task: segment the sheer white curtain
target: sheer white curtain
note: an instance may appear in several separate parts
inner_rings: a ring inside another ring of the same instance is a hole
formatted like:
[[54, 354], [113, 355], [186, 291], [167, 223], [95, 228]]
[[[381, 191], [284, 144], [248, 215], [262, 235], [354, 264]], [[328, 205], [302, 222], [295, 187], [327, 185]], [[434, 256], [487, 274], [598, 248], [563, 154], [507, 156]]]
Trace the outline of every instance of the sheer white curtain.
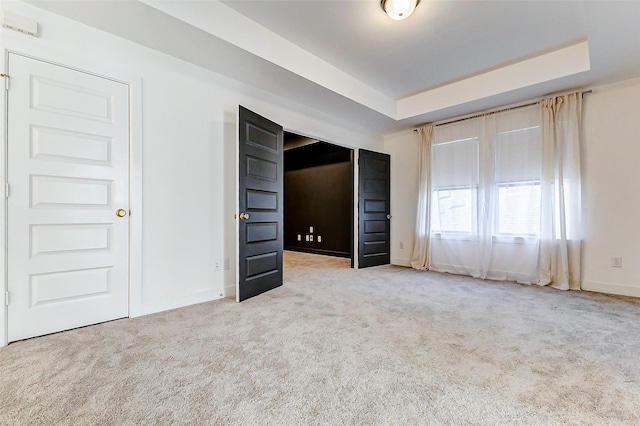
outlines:
[[485, 279], [506, 280], [552, 286], [562, 289], [580, 289], [581, 211], [580, 150], [581, 92], [546, 99], [534, 105], [490, 114], [449, 124], [421, 129], [420, 161], [421, 165], [418, 219], [412, 264], [414, 268], [468, 275]]
[[581, 121], [582, 97], [581, 93], [574, 93], [541, 100], [544, 153], [542, 188], [542, 199], [541, 236], [540, 259], [538, 271], [540, 284], [549, 284], [560, 289], [580, 289], [581, 211], [580, 131]]
[[429, 241], [430, 237], [430, 224], [431, 182], [432, 145], [433, 137], [433, 125], [428, 124], [421, 127], [418, 130], [420, 140], [419, 145], [419, 189], [417, 215], [414, 248], [411, 263], [413, 268], [421, 270], [429, 269], [430, 247]]
[[432, 165], [430, 256], [429, 268], [438, 271], [469, 275], [483, 279], [510, 280], [525, 283], [538, 283], [538, 258], [539, 250], [542, 162], [543, 153], [540, 106], [532, 106], [488, 115], [436, 127], [434, 133]]

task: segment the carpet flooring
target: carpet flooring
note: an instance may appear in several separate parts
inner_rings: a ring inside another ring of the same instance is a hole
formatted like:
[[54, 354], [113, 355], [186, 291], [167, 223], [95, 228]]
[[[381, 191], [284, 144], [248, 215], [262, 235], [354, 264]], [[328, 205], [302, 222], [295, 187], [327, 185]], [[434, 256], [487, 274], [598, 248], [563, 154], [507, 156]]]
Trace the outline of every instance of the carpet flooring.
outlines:
[[350, 270], [348, 260], [285, 252], [285, 286], [239, 304], [226, 299], [133, 319], [124, 319], [13, 343], [0, 350], [0, 425], [416, 425], [586, 425], [640, 425], [640, 299], [636, 299], [480, 280], [391, 266]]

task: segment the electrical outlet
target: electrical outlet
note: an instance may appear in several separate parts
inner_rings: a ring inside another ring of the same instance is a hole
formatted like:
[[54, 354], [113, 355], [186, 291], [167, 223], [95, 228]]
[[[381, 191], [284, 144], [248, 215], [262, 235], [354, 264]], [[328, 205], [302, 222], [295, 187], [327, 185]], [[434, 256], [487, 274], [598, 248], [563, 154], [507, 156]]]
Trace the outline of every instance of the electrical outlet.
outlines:
[[222, 268], [223, 264], [223, 260], [219, 258], [216, 258], [214, 261], [214, 271], [220, 271]]
[[225, 258], [224, 261], [224, 270], [228, 270], [229, 268], [229, 258]]
[[610, 261], [611, 263], [611, 267], [622, 268], [622, 257], [620, 256], [613, 256], [615, 257], [611, 257]]
[[320, 243], [322, 242], [322, 238], [321, 236], [317, 236], [317, 242]]

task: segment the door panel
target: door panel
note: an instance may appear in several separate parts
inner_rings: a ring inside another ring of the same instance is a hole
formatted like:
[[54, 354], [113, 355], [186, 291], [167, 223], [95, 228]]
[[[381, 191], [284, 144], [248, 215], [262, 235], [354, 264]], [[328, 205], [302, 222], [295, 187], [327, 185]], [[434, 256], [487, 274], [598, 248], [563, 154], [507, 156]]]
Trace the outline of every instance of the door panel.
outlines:
[[11, 53], [8, 61], [11, 77], [11, 86], [8, 92], [8, 182], [10, 186], [8, 205], [8, 287], [10, 294], [8, 313], [9, 342], [128, 316], [128, 261], [129, 217], [116, 217], [116, 209], [129, 210], [129, 123], [128, 86], [114, 81]]
[[239, 204], [238, 229], [239, 259], [236, 298], [241, 301], [282, 285], [283, 276], [282, 261], [283, 239], [283, 131], [282, 127], [240, 106], [239, 117]]
[[390, 264], [390, 155], [364, 150], [359, 150], [359, 247], [358, 268]]

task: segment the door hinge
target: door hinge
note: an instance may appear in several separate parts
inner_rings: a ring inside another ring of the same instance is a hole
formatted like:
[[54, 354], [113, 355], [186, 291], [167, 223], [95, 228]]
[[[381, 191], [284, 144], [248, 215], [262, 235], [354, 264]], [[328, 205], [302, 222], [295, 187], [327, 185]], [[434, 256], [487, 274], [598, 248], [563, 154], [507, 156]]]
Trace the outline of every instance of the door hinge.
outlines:
[[5, 197], [8, 198], [10, 193], [10, 185], [7, 183], [5, 186]]
[[5, 79], [5, 90], [9, 91], [9, 82], [10, 76], [7, 74], [0, 74], [0, 78], [1, 77]]
[[9, 306], [9, 295], [10, 295], [9, 291], [6, 291], [5, 294], [5, 305], [8, 306]]

